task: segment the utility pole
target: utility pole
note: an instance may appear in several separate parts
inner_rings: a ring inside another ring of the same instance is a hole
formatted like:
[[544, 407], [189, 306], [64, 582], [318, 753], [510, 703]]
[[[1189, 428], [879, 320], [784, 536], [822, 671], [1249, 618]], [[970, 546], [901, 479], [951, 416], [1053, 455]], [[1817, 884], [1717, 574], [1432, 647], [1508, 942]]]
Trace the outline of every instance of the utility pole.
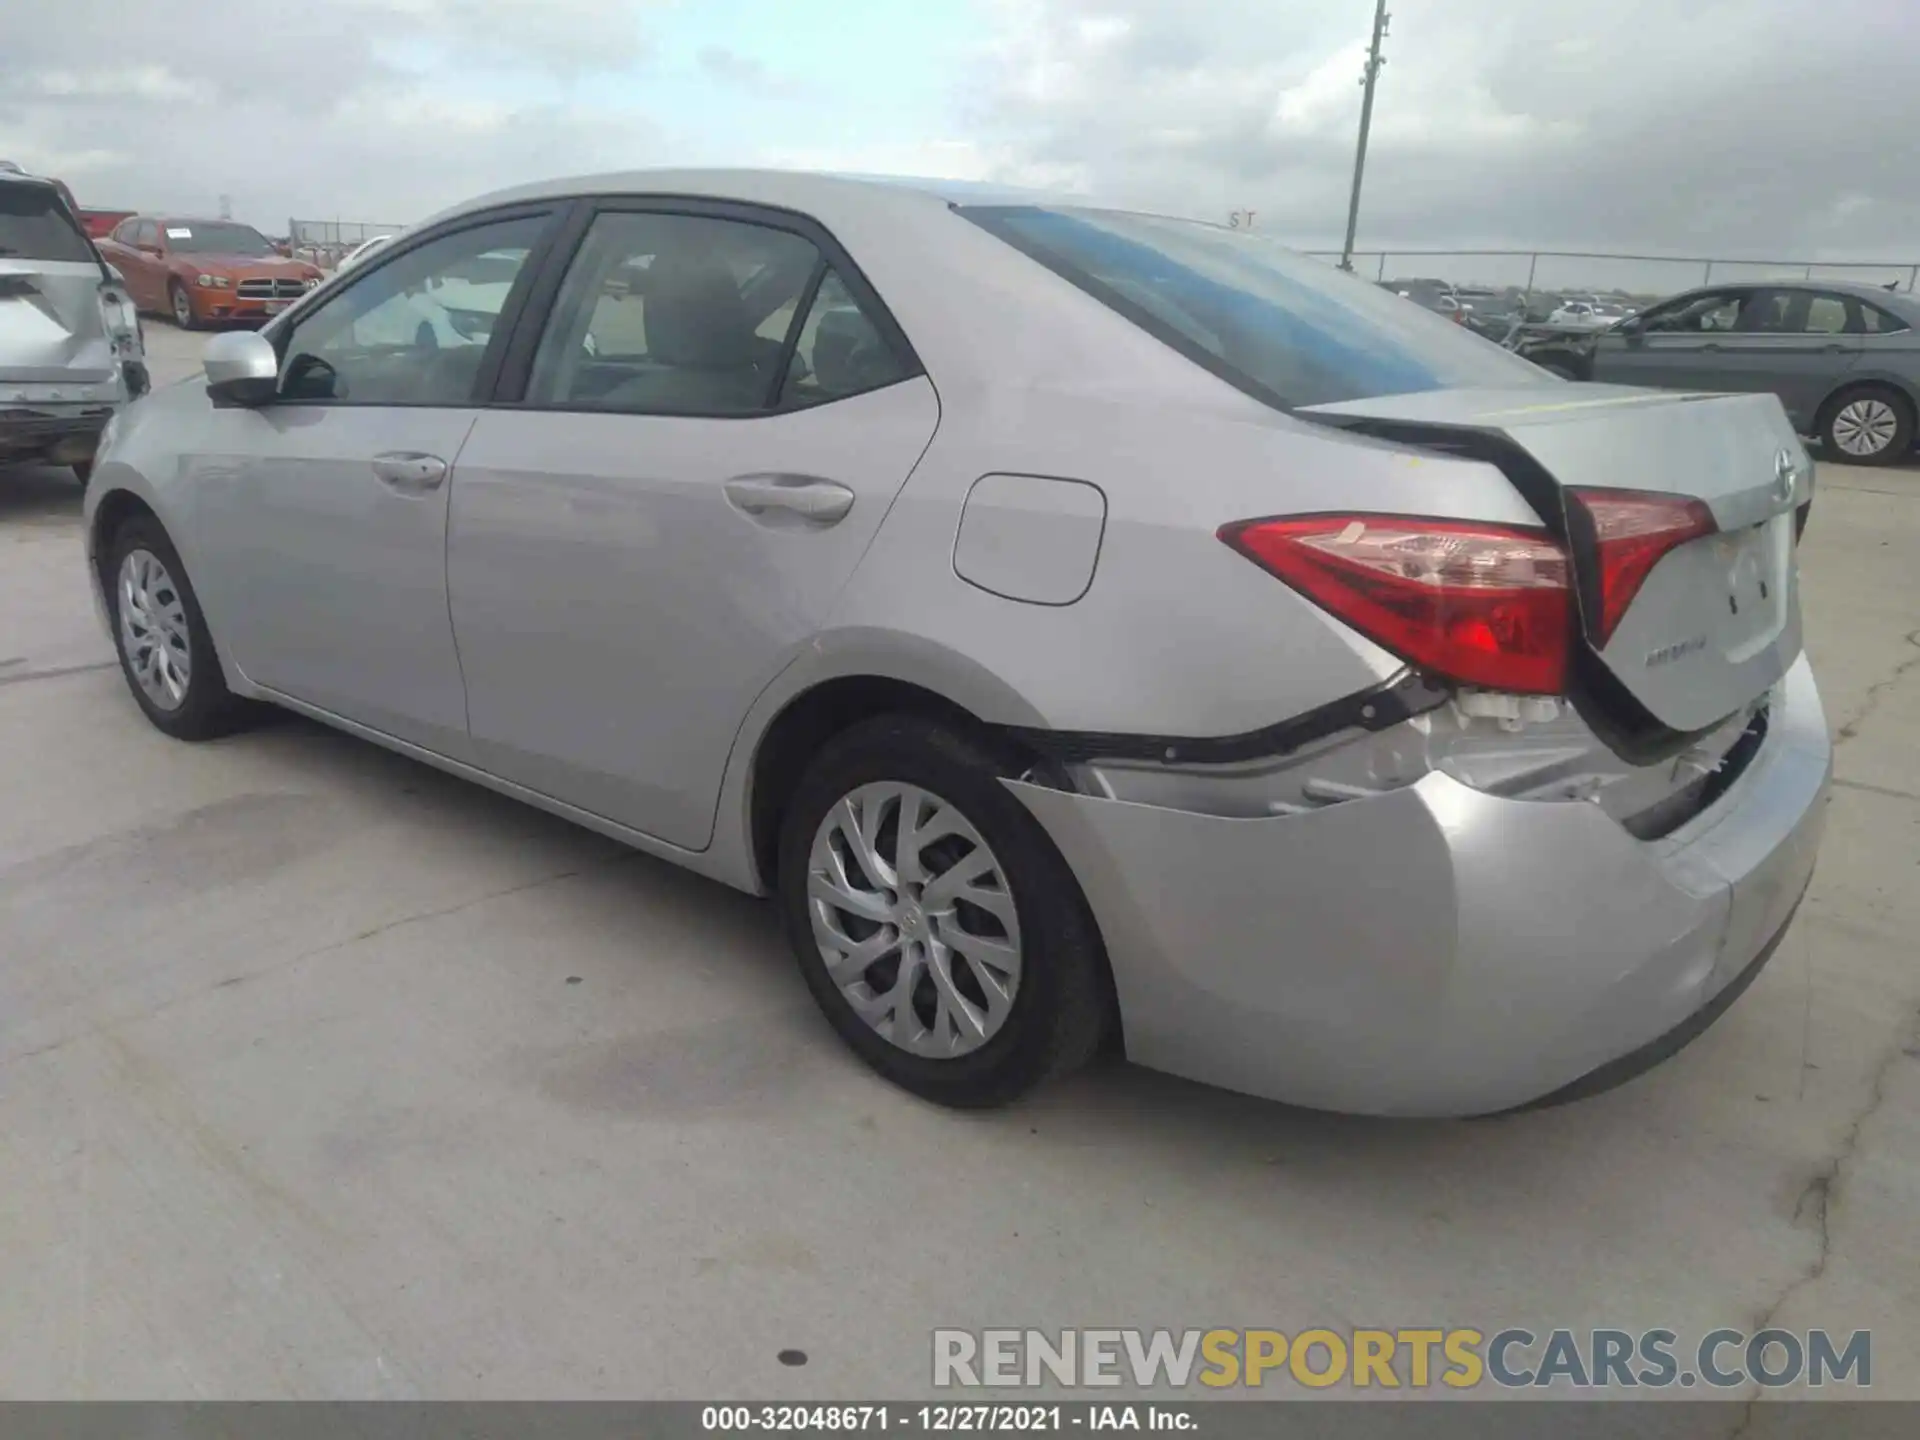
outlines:
[[1381, 49], [1390, 21], [1385, 0], [1377, 0], [1368, 56], [1361, 81], [1363, 88], [1363, 101], [1345, 237], [1340, 268], [1351, 272], [1363, 176], [1378, 72], [1385, 62]]

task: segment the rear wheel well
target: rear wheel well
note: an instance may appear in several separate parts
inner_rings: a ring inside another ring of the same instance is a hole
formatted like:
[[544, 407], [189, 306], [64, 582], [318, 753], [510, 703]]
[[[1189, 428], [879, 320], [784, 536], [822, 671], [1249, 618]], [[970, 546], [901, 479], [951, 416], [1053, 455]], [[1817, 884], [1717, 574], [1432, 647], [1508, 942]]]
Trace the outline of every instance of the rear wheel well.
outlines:
[[114, 490], [102, 497], [94, 515], [92, 533], [92, 549], [94, 562], [104, 584], [111, 583], [106, 571], [110, 558], [108, 551], [115, 534], [128, 519], [137, 515], [149, 517], [159, 524], [158, 517], [147, 504], [136, 495], [126, 490]]
[[786, 808], [804, 771], [820, 748], [835, 735], [877, 715], [905, 712], [942, 719], [998, 741], [1007, 753], [1007, 763], [1017, 771], [1026, 768], [1033, 758], [965, 708], [929, 689], [886, 677], [865, 675], [844, 677], [822, 683], [792, 700], [771, 723], [755, 754], [750, 781], [750, 816], [752, 851], [761, 880], [771, 888], [777, 872], [781, 830]]
[[1876, 391], [1888, 394], [1904, 406], [1910, 423], [1920, 416], [1920, 407], [1914, 395], [1903, 386], [1893, 381], [1876, 380], [1851, 380], [1838, 385], [1821, 404], [1815, 416], [1815, 436], [1822, 436], [1834, 415], [1845, 402], [1865, 391]]

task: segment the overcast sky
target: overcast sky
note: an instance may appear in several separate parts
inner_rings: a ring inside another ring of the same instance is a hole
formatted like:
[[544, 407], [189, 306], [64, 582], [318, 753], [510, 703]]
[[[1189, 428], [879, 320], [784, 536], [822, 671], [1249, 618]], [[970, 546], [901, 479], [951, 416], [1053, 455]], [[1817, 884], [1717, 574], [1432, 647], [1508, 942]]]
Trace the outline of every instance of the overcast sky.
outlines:
[[[0, 35], [0, 156], [67, 179], [84, 205], [211, 212], [226, 193], [239, 217], [281, 234], [290, 215], [404, 223], [466, 196], [529, 178], [655, 164], [776, 164], [1031, 182], [1216, 218], [1252, 208], [1258, 227], [1304, 245], [1339, 243], [1372, 0], [586, 0], [47, 0], [15, 0]], [[1920, 0], [1398, 0], [1381, 77], [1360, 245], [1518, 245], [1709, 254], [1920, 260]]]

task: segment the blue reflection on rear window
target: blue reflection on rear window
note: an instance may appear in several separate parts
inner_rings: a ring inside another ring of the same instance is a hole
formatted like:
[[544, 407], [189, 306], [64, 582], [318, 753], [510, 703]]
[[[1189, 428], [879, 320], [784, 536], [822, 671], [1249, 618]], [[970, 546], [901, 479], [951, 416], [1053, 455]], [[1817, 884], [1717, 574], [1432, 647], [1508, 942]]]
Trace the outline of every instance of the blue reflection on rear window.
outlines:
[[1029, 206], [974, 206], [959, 211], [1242, 388], [1282, 405], [1305, 406], [1446, 388], [1493, 387], [1549, 383], [1542, 370], [1390, 292], [1247, 233], [1194, 222], [1106, 211]]

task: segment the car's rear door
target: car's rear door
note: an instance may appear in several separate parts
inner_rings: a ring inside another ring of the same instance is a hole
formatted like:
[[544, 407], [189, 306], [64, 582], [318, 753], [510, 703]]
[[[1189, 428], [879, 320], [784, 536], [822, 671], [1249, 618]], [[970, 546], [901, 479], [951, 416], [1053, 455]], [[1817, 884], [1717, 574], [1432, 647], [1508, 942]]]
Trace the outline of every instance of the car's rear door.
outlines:
[[936, 429], [938, 400], [906, 341], [846, 255], [820, 227], [787, 213], [719, 203], [617, 200], [590, 207], [576, 220], [577, 245], [543, 280], [512, 340], [497, 402], [478, 417], [452, 479], [448, 588], [476, 760], [501, 777], [688, 849], [708, 844], [722, 772], [746, 708], [821, 623]]
[[1736, 330], [1716, 337], [1710, 347], [1712, 388], [1729, 391], [1776, 394], [1799, 431], [1811, 432], [1819, 405], [1838, 379], [1858, 360], [1862, 341], [1857, 311], [1847, 296], [1796, 287], [1758, 289], [1742, 310]]
[[467, 220], [369, 262], [318, 305], [292, 314], [273, 334], [282, 365], [279, 397], [258, 409], [213, 408], [191, 463], [203, 567], [196, 577], [214, 624], [241, 670], [257, 684], [375, 730], [459, 759], [467, 748], [465, 696], [447, 605], [445, 564], [450, 471], [473, 424], [501, 348], [483, 345], [447, 349], [415, 342], [413, 327], [385, 323], [428, 278], [446, 276], [490, 250], [515, 254], [530, 284], [533, 253], [552, 232], [557, 207], [532, 208]]

